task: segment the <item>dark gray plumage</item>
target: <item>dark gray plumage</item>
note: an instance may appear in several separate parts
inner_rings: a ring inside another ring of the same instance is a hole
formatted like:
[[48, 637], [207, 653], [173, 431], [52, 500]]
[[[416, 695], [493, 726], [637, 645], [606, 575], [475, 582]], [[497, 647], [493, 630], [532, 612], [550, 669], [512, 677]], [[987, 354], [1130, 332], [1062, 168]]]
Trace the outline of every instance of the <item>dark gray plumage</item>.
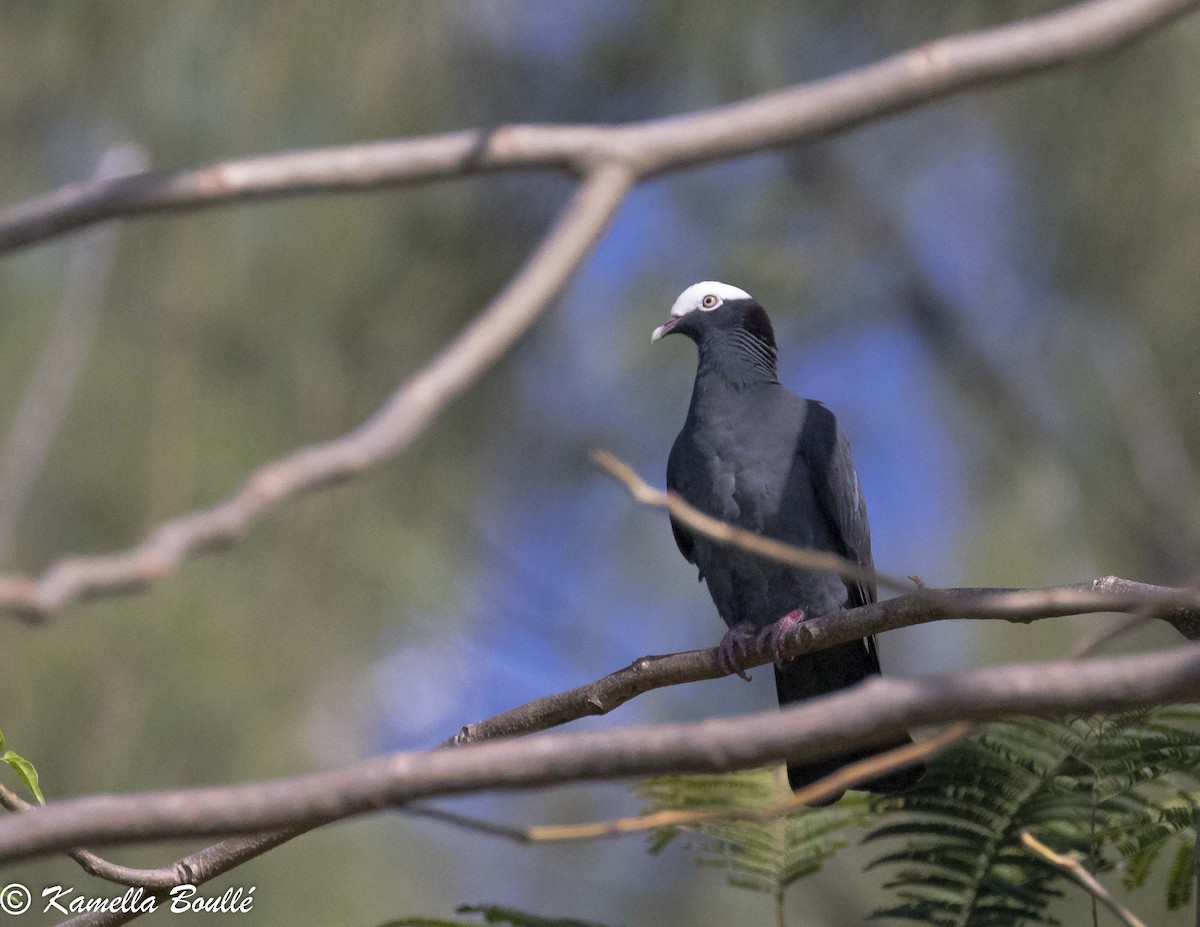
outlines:
[[[699, 509], [721, 520], [798, 546], [833, 552], [869, 568], [873, 564], [865, 503], [848, 444], [833, 414], [821, 403], [796, 396], [778, 382], [774, 333], [764, 309], [743, 291], [714, 281], [692, 285], [677, 301], [668, 322], [654, 331], [653, 341], [673, 332], [687, 335], [698, 346], [698, 365], [688, 417], [668, 457], [667, 486]], [[799, 608], [812, 617], [876, 601], [875, 584], [847, 581], [832, 573], [797, 570], [694, 534], [673, 519], [672, 526], [681, 553], [696, 566], [729, 630], [721, 649], [736, 665], [738, 638], [760, 633]], [[781, 705], [835, 691], [881, 671], [872, 637], [804, 655], [776, 666], [776, 688]], [[795, 790], [848, 763], [894, 744], [819, 761], [789, 763], [787, 777]], [[863, 786], [873, 791], [892, 792], [911, 787], [923, 772], [918, 768], [889, 774]]]

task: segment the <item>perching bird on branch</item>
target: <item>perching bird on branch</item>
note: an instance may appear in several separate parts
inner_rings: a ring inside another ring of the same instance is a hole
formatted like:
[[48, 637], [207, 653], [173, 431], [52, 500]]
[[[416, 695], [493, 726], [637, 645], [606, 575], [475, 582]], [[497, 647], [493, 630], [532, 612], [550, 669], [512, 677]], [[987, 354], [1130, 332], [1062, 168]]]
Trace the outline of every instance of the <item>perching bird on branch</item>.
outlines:
[[[775, 332], [764, 310], [747, 292], [720, 282], [700, 282], [684, 290], [671, 309], [671, 318], [652, 332], [653, 342], [672, 333], [684, 334], [697, 345], [699, 361], [686, 421], [670, 452], [666, 486], [705, 513], [748, 530], [801, 547], [832, 552], [871, 570], [873, 566], [865, 502], [848, 443], [833, 414], [821, 403], [792, 394], [777, 380]], [[781, 662], [779, 651], [785, 632], [806, 616], [822, 615], [876, 601], [875, 584], [780, 564], [697, 534], [672, 518], [674, 537], [685, 559], [696, 565], [728, 630], [718, 647], [725, 668], [745, 677], [740, 658], [749, 641], [770, 642], [776, 657], [776, 689], [781, 706], [838, 690], [881, 672], [874, 637], [850, 642]], [[897, 743], [812, 762], [790, 762], [787, 776], [792, 789], [799, 789], [849, 762], [910, 741], [907, 736]], [[909, 788], [924, 770], [912, 767], [874, 779], [862, 787], [885, 794]]]

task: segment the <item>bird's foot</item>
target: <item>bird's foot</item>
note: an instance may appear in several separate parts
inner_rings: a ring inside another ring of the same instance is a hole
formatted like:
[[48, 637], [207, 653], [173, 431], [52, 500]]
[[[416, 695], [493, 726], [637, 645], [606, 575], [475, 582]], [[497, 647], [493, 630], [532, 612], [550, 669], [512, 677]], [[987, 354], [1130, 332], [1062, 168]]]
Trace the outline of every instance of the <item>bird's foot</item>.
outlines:
[[718, 666], [726, 673], [735, 673], [744, 680], [750, 681], [750, 677], [742, 666], [742, 659], [751, 644], [756, 641], [756, 628], [748, 622], [734, 625], [729, 628], [716, 648]]
[[756, 638], [756, 645], [761, 648], [765, 644], [769, 642], [772, 655], [776, 666], [782, 666], [783, 661], [782, 650], [788, 635], [806, 616], [803, 609], [795, 609], [774, 623], [763, 629]]

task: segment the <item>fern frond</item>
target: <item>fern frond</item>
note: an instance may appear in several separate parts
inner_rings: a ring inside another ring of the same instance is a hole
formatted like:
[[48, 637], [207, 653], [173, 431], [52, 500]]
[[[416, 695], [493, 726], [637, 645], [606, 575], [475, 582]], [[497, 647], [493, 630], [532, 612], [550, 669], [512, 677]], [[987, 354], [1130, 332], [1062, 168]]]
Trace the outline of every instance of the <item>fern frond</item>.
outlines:
[[[1168, 905], [1178, 907], [1191, 899], [1195, 869], [1196, 816], [1200, 805], [1200, 704], [1065, 720], [1019, 719], [991, 724], [931, 762], [922, 783], [905, 795], [880, 798], [848, 797], [832, 807], [802, 810], [785, 818], [763, 822], [712, 819], [684, 827], [666, 828], [651, 835], [650, 847], [655, 853], [681, 836], [703, 865], [722, 869], [731, 885], [776, 894], [810, 874], [846, 845], [851, 829], [878, 822], [862, 842], [887, 844], [866, 869], [884, 868], [894, 901], [873, 916], [945, 927], [1008, 927], [1057, 923], [1049, 910], [1065, 883], [1062, 873], [1025, 849], [1019, 835], [1026, 828], [1057, 852], [1075, 854], [1097, 875], [1119, 869], [1128, 888], [1143, 886], [1157, 863], [1170, 864], [1165, 886]], [[647, 810], [762, 807], [790, 794], [780, 768], [729, 775], [666, 777], [644, 783], [637, 792], [650, 803]]]
[[[865, 826], [871, 815], [869, 800], [863, 795], [850, 795], [835, 805], [817, 809], [802, 808], [782, 818], [763, 822], [715, 818], [683, 826], [660, 829], [650, 835], [650, 850], [657, 853], [682, 834], [700, 864], [724, 870], [729, 883], [738, 887], [781, 895], [790, 885], [818, 871], [827, 860], [848, 845], [848, 831]], [[659, 777], [637, 786], [637, 794], [648, 801], [646, 812], [708, 808], [747, 809], [772, 805], [791, 795], [781, 766], [726, 775], [699, 775]]]
[[1185, 841], [1178, 846], [1167, 881], [1167, 906], [1169, 910], [1175, 910], [1189, 903], [1191, 899], [1196, 870], [1195, 845], [1194, 841]]
[[1027, 828], [1058, 851], [1078, 854], [1098, 873], [1122, 866], [1127, 887], [1141, 886], [1168, 846], [1175, 846], [1167, 888], [1167, 903], [1181, 905], [1190, 897], [1194, 875], [1196, 796], [1179, 785], [1195, 782], [1200, 765], [1200, 706], [1175, 706], [1168, 709], [1064, 720], [1023, 719], [989, 725], [977, 737], [948, 751], [933, 764], [927, 777], [866, 839], [904, 842], [902, 847], [879, 856], [871, 866], [898, 867], [887, 883], [903, 903], [878, 911], [878, 915], [963, 927], [1054, 922], [1047, 907], [1059, 893], [1061, 874], [1024, 850], [1019, 833]]

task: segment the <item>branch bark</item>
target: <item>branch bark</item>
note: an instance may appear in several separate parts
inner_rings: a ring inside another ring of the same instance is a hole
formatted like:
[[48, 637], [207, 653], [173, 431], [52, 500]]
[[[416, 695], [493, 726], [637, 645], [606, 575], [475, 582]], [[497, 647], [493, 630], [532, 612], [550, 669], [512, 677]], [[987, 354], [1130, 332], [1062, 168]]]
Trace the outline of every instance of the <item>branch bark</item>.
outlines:
[[131, 843], [169, 838], [244, 833], [279, 827], [308, 827], [398, 806], [416, 799], [494, 789], [529, 789], [570, 782], [609, 780], [655, 774], [732, 771], [784, 760], [821, 758], [843, 750], [872, 746], [915, 725], [988, 720], [1014, 714], [1064, 714], [1122, 710], [1200, 697], [1200, 647], [1186, 646], [1169, 651], [1110, 659], [1010, 665], [911, 680], [875, 678], [855, 688], [776, 711], [696, 723], [657, 725], [579, 734], [544, 734], [521, 740], [502, 740], [455, 749], [393, 754], [322, 773], [246, 785], [79, 798], [50, 804], [0, 821], [0, 863], [25, 859], [86, 844]]
[[[1001, 619], [1019, 623], [1078, 614], [1108, 612], [1139, 612], [1147, 608], [1145, 596], [1163, 598], [1157, 614], [1190, 639], [1200, 639], [1200, 607], [1196, 593], [1138, 583], [1111, 576], [1086, 583], [1031, 589], [995, 589], [959, 588], [924, 590], [828, 616], [808, 618], [788, 632], [780, 649], [785, 659], [882, 632], [950, 618]], [[640, 694], [666, 686], [718, 678], [729, 674], [719, 664], [716, 648], [665, 655], [645, 655], [624, 668], [586, 685], [540, 698], [477, 723], [465, 725], [446, 745], [457, 745], [545, 730], [585, 716], [606, 714]], [[771, 650], [753, 646], [742, 661], [747, 669], [772, 661]]]
[[37, 621], [82, 597], [134, 591], [177, 569], [189, 554], [236, 539], [285, 499], [387, 461], [404, 449], [440, 411], [504, 353], [542, 311], [586, 255], [630, 186], [650, 176], [826, 136], [966, 89], [1013, 78], [1112, 51], [1200, 6], [1200, 0], [1089, 0], [1061, 11], [998, 28], [938, 40], [840, 75], [698, 113], [616, 126], [510, 126], [405, 140], [276, 154], [224, 162], [192, 170], [153, 173], [68, 186], [0, 212], [0, 253], [108, 219], [199, 208], [283, 196], [366, 190], [495, 171], [556, 170], [584, 176], [585, 184], [567, 214], [514, 281], [469, 328], [423, 371], [403, 386], [373, 418], [346, 436], [298, 451], [253, 473], [237, 493], [214, 507], [180, 517], [157, 528], [137, 547], [119, 554], [61, 559], [41, 577], [0, 576], [0, 611]]
[[1023, 829], [1020, 833], [1022, 844], [1034, 854], [1072, 878], [1094, 898], [1102, 903], [1119, 919], [1128, 927], [1148, 927], [1145, 923], [1133, 912], [1114, 898], [1108, 890], [1074, 857], [1056, 852], [1033, 836], [1028, 829]]
[[701, 534], [719, 542], [746, 550], [762, 557], [804, 570], [827, 571], [841, 576], [883, 586], [901, 592], [908, 592], [912, 587], [911, 580], [888, 576], [831, 552], [795, 546], [739, 527], [715, 518], [692, 506], [678, 494], [657, 489], [644, 481], [630, 466], [605, 450], [594, 450], [590, 456], [595, 463], [623, 484], [639, 504], [667, 509], [674, 518]]

